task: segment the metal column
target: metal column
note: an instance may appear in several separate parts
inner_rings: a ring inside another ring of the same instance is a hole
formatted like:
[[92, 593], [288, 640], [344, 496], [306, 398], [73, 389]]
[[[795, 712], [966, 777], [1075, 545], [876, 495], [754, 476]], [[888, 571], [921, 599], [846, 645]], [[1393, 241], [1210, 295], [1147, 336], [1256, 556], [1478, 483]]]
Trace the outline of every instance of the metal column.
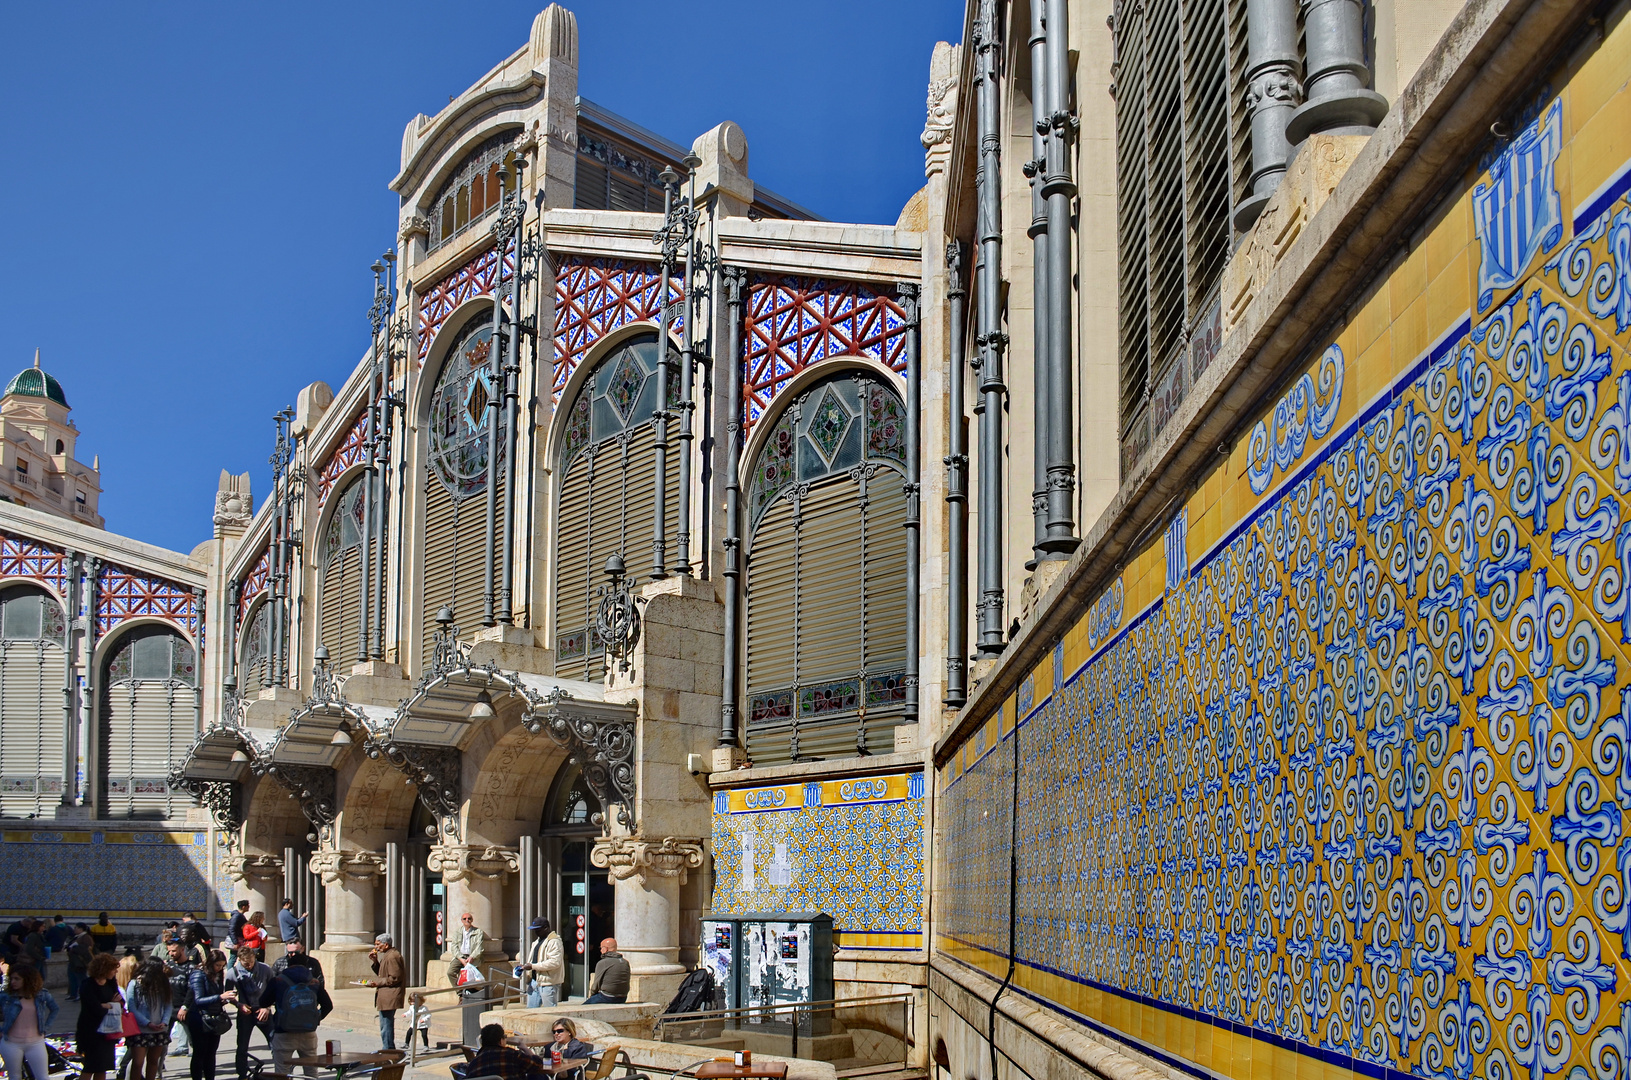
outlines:
[[742, 560], [740, 468], [742, 404], [742, 368], [740, 354], [741, 308], [747, 281], [747, 271], [738, 267], [726, 267], [723, 272], [727, 308], [726, 345], [724, 368], [726, 380], [725, 452], [726, 464], [726, 504], [723, 545], [725, 551], [724, 640], [720, 746], [732, 747], [741, 745], [737, 717], [741, 626], [740, 621]]
[[1031, 191], [1032, 220], [1027, 231], [1033, 243], [1033, 485], [1032, 497], [1033, 554], [1026, 567], [1031, 570], [1042, 560], [1047, 529], [1047, 463], [1049, 444], [1048, 376], [1051, 357], [1049, 345], [1050, 314], [1049, 305], [1048, 220], [1047, 203], [1042, 194], [1046, 164], [1046, 140], [1048, 108], [1046, 38], [1044, 28], [1044, 0], [1031, 0], [1031, 35], [1028, 43], [1031, 72], [1032, 134], [1032, 160], [1023, 166]]
[[1368, 86], [1371, 76], [1365, 55], [1363, 3], [1359, 0], [1302, 0], [1307, 57], [1306, 76], [1307, 101], [1288, 119], [1286, 135], [1290, 145], [1299, 145], [1311, 134], [1370, 135], [1387, 112], [1387, 100]]
[[1245, 104], [1251, 118], [1252, 192], [1235, 210], [1234, 227], [1242, 232], [1252, 227], [1286, 171], [1290, 152], [1286, 134], [1287, 121], [1302, 100], [1295, 0], [1247, 0], [1248, 71]]
[[967, 499], [968, 433], [965, 413], [964, 290], [962, 278], [963, 242], [953, 239], [946, 246], [949, 309], [947, 382], [949, 405], [946, 469], [946, 492], [948, 532], [947, 645], [944, 704], [959, 708], [966, 702], [968, 646], [967, 631], [968, 568], [967, 540], [968, 510]]
[[1046, 79], [1047, 106], [1046, 173], [1040, 192], [1047, 204], [1048, 347], [1046, 412], [1047, 448], [1047, 530], [1038, 557], [1043, 560], [1065, 560], [1079, 545], [1074, 522], [1075, 475], [1073, 426], [1074, 396], [1072, 333], [1072, 203], [1077, 190], [1071, 175], [1069, 146], [1077, 123], [1069, 103], [1068, 0], [1046, 0], [1045, 14], [1047, 74]]
[[1006, 387], [1003, 381], [1003, 360], [1008, 338], [1002, 330], [1001, 261], [1002, 254], [1000, 153], [1001, 139], [998, 88], [999, 40], [995, 0], [982, 0], [975, 31], [978, 124], [980, 139], [979, 166], [976, 179], [980, 252], [977, 300], [977, 342], [981, 397], [977, 410], [980, 422], [978, 655], [993, 659], [1005, 649], [1002, 527], [1004, 522], [1002, 469], [1004, 449], [1002, 423]]
[[921, 450], [921, 415], [922, 411], [919, 288], [916, 284], [899, 283], [896, 290], [905, 315], [908, 374], [906, 416], [907, 472], [904, 487], [906, 498], [906, 612], [905, 723], [916, 723], [919, 717], [920, 646]]

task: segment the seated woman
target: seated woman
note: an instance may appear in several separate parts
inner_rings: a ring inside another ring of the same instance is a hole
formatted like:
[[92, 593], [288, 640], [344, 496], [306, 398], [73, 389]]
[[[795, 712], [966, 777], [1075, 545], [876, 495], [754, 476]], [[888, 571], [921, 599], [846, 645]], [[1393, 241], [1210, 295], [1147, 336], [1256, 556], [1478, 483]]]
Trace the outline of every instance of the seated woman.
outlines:
[[594, 1053], [594, 1045], [578, 1040], [574, 1022], [566, 1018], [558, 1018], [552, 1025], [553, 1042], [545, 1050], [550, 1053], [559, 1051], [564, 1059], [587, 1058]]

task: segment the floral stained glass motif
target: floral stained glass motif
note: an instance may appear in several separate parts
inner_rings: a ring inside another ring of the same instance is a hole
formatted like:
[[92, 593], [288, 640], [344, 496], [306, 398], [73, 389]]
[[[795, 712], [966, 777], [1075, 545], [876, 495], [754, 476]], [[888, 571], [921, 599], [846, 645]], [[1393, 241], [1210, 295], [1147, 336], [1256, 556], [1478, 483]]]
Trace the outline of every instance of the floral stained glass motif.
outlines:
[[894, 390], [871, 373], [851, 370], [838, 372], [806, 388], [781, 413], [761, 447], [750, 473], [750, 521], [756, 523], [783, 491], [793, 484], [808, 484], [834, 474], [845, 472], [867, 461], [886, 464], [897, 470], [904, 470], [904, 405]]
[[[489, 364], [492, 335], [490, 319], [478, 317], [468, 325], [449, 353], [432, 395], [430, 411], [430, 474], [458, 501], [486, 491], [491, 415], [488, 404], [498, 392]], [[503, 466], [503, 435], [500, 431], [500, 470]]]
[[360, 546], [362, 541], [364, 508], [363, 497], [365, 486], [358, 478], [345, 489], [323, 535], [323, 539], [318, 555], [319, 566], [326, 566], [346, 550]]
[[613, 367], [605, 395], [625, 425], [628, 421], [648, 375], [630, 351], [623, 351]]

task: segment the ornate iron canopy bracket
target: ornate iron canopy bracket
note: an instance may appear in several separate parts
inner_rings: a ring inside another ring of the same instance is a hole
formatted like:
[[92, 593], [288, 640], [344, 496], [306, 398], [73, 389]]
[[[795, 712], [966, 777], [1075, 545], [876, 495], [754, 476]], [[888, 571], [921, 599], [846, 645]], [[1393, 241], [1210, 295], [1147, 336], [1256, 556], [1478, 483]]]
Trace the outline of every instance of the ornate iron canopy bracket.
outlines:
[[369, 735], [364, 744], [364, 750], [371, 759], [383, 758], [406, 777], [415, 786], [419, 800], [437, 819], [443, 837], [457, 839], [460, 834], [459, 812], [462, 801], [461, 752], [451, 747], [436, 747], [396, 742], [388, 736]]
[[333, 769], [317, 766], [258, 762], [253, 766], [257, 775], [269, 775], [298, 799], [303, 814], [314, 827], [320, 843], [330, 843], [336, 818], [336, 777]]
[[[625, 827], [634, 830], [636, 789], [633, 762], [635, 739], [635, 722], [620, 713], [616, 715], [595, 703], [575, 702], [563, 708], [563, 703], [573, 700], [566, 691], [558, 689], [551, 692], [527, 717], [527, 726], [536, 733], [545, 729], [554, 741], [569, 751], [569, 761], [581, 767], [584, 779], [604, 807], [617, 804], [617, 821]], [[603, 829], [608, 823], [601, 821]]]
[[182, 790], [198, 800], [209, 811], [214, 826], [229, 838], [229, 844], [235, 845], [238, 832], [244, 822], [241, 787], [238, 783], [230, 781], [208, 781], [186, 778], [178, 768], [172, 770], [169, 777], [169, 783], [172, 788]]

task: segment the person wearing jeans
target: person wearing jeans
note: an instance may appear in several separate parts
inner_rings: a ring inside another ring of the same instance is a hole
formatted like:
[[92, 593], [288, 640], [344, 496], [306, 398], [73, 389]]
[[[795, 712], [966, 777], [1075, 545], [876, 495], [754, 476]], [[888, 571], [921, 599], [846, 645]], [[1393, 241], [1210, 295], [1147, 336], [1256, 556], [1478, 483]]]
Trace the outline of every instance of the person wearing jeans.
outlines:
[[376, 988], [375, 1003], [379, 1018], [379, 1027], [382, 1050], [395, 1050], [395, 1013], [404, 1004], [407, 973], [405, 961], [400, 950], [396, 949], [391, 934], [378, 934], [376, 938], [375, 949], [369, 953], [372, 968], [377, 977], [367, 981], [366, 985]]
[[271, 1014], [269, 1003], [263, 1000], [266, 989], [274, 976], [269, 966], [257, 961], [254, 949], [246, 945], [237, 950], [237, 960], [226, 972], [224, 984], [236, 994], [236, 1051], [235, 1066], [238, 1080], [246, 1080], [249, 1069], [249, 1047], [253, 1032], [259, 1029], [269, 1045], [271, 1041], [271, 1032], [268, 1024]]
[[3, 1061], [7, 1080], [22, 1080], [24, 1063], [35, 1078], [45, 1078], [49, 1069], [44, 1035], [58, 1014], [59, 1008], [53, 997], [43, 989], [43, 976], [31, 966], [23, 963], [14, 963], [10, 967], [6, 990], [0, 993], [0, 1057]]

